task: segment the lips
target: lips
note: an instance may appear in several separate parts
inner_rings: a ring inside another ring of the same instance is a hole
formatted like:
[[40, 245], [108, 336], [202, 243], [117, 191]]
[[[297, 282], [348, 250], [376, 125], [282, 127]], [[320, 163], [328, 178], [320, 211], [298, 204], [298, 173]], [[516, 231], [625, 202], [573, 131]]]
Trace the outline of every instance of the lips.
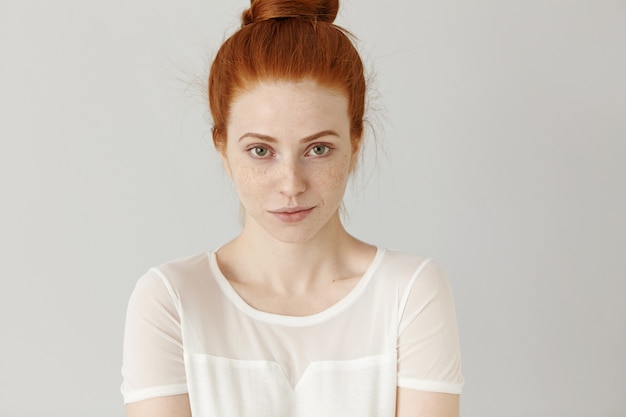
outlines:
[[289, 223], [293, 223], [298, 222], [302, 220], [308, 216], [313, 210], [315, 206], [313, 207], [291, 207], [281, 208], [277, 210], [272, 210], [269, 212], [282, 222]]

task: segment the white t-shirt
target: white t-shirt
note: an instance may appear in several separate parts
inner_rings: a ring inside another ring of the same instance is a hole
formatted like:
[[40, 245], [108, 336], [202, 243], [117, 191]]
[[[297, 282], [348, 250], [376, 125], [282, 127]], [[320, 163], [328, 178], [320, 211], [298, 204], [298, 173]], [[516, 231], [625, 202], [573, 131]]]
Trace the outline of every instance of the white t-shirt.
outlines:
[[391, 417], [395, 415], [396, 387], [460, 394], [463, 381], [454, 304], [448, 281], [437, 264], [427, 259], [391, 250], [378, 249], [374, 259], [366, 272], [350, 293], [333, 306], [317, 314], [301, 317], [276, 315], [254, 309], [238, 295], [219, 269], [214, 252], [183, 258], [152, 269], [139, 279], [129, 303], [125, 330], [122, 391], [125, 404], [155, 397], [188, 393], [193, 417], [232, 416], [277, 417], [362, 416]]

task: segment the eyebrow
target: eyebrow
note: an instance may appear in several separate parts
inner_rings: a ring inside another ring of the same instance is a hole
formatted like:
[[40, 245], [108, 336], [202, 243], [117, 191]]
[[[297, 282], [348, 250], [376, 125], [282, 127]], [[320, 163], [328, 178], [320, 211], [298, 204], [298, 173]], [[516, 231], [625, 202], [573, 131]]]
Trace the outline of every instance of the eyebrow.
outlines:
[[[299, 140], [299, 143], [304, 144], [315, 140], [321, 137], [328, 136], [334, 136], [339, 137], [339, 134], [332, 130], [324, 130], [308, 136], [303, 138]], [[247, 137], [257, 138], [271, 143], [276, 143], [277, 139], [271, 136], [253, 132], [249, 132], [244, 134], [240, 137], [238, 141], [240, 141]]]

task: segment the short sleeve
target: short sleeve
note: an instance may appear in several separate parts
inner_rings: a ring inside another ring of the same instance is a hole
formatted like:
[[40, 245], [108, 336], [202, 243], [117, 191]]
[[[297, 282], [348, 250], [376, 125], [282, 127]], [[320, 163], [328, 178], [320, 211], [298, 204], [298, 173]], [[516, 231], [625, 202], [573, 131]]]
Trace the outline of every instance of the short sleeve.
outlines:
[[419, 267], [410, 280], [400, 300], [398, 339], [398, 387], [427, 391], [460, 394], [464, 380], [461, 371], [461, 358], [455, 308], [449, 281], [439, 266], [431, 260], [426, 260]]
[[123, 378], [121, 389], [125, 404], [156, 397], [187, 393], [180, 316], [172, 291], [167, 280], [159, 270], [152, 269], [139, 279], [129, 300], [124, 335], [122, 374]]

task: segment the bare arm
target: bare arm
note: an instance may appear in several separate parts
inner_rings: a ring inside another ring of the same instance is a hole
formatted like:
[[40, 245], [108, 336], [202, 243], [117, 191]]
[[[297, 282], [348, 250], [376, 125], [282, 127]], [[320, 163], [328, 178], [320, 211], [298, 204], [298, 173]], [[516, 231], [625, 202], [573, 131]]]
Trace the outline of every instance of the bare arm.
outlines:
[[422, 391], [398, 387], [397, 394], [397, 398], [396, 417], [459, 417], [459, 395], [455, 394], [451, 394]]
[[126, 405], [126, 417], [192, 417], [191, 413], [188, 394], [160, 397], [132, 403]]

